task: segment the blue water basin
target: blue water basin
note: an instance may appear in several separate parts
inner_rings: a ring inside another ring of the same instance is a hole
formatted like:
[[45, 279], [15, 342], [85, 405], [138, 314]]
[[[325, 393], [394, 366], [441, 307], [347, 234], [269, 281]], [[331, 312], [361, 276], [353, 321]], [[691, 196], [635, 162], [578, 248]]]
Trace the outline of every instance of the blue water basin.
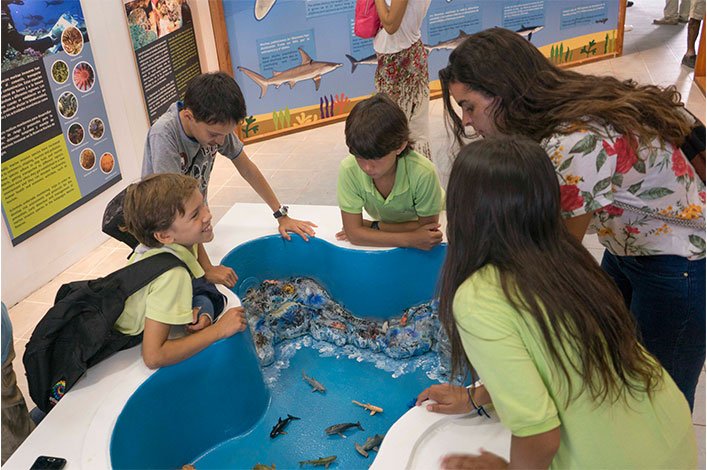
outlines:
[[[365, 459], [354, 450], [354, 441], [362, 445], [368, 435], [383, 434], [405, 412], [411, 399], [431, 381], [421, 369], [396, 377], [368, 362], [360, 362], [343, 354], [325, 357], [314, 347], [302, 347], [289, 361], [289, 368], [281, 370], [278, 379], [267, 387], [254, 350], [250, 331], [220, 341], [186, 361], [157, 371], [135, 391], [120, 414], [114, 427], [110, 445], [111, 463], [114, 468], [179, 468], [186, 463], [196, 462], [196, 468], [251, 468], [255, 463], [276, 464], [277, 468], [295, 468], [299, 461], [334, 455], [338, 457], [332, 468], [366, 468], [375, 456]], [[380, 318], [397, 317], [407, 308], [433, 299], [446, 246], [427, 252], [409, 249], [374, 251], [345, 249], [315, 238], [306, 243], [296, 236], [289, 243], [277, 236], [256, 239], [238, 246], [222, 259], [222, 264], [233, 267], [240, 277], [233, 291], [241, 295], [264, 280], [301, 276], [311, 277], [327, 289], [331, 296], [359, 318]], [[349, 438], [326, 436], [323, 429], [331, 424], [360, 421], [365, 431], [351, 430]], [[278, 417], [284, 418], [288, 413], [303, 418], [288, 425], [288, 434], [271, 439], [269, 434]], [[313, 393], [300, 376], [303, 370], [328, 386], [325, 394]], [[371, 416], [350, 400], [373, 403], [384, 408], [384, 413]]]

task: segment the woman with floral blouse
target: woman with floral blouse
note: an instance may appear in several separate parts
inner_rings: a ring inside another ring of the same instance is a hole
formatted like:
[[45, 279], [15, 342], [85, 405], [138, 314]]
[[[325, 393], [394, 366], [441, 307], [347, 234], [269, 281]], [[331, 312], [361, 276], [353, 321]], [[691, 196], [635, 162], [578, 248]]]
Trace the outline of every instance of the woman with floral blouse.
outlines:
[[[472, 126], [478, 135], [521, 134], [540, 143], [553, 163], [560, 183], [562, 214], [571, 233], [581, 240], [586, 232], [596, 233], [606, 250], [601, 266], [616, 282], [639, 325], [642, 342], [659, 360], [675, 381], [692, 408], [695, 390], [705, 357], [705, 186], [679, 149], [692, 124], [674, 86], [664, 88], [602, 76], [584, 75], [555, 67], [534, 46], [517, 34], [500, 28], [493, 28], [471, 36], [450, 54], [448, 66], [439, 72], [447, 115], [460, 145], [465, 137], [465, 126]], [[462, 117], [452, 108], [452, 99], [461, 107]]]

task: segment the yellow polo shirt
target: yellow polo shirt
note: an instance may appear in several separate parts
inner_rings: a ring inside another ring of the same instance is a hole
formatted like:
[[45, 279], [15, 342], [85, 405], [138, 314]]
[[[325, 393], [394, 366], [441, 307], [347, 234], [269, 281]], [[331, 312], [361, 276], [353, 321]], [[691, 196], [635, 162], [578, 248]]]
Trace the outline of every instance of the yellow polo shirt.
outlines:
[[118, 331], [127, 335], [139, 335], [144, 329], [145, 317], [162, 323], [172, 325], [183, 325], [193, 322], [192, 295], [192, 276], [196, 278], [203, 276], [204, 272], [197, 260], [197, 244], [190, 249], [178, 244], [169, 244], [158, 248], [145, 249], [143, 245], [139, 246], [135, 253], [129, 258], [129, 264], [163, 252], [169, 252], [174, 254], [186, 264], [190, 272], [182, 267], [173, 268], [159, 276], [149, 284], [126, 299], [125, 308], [113, 327]]

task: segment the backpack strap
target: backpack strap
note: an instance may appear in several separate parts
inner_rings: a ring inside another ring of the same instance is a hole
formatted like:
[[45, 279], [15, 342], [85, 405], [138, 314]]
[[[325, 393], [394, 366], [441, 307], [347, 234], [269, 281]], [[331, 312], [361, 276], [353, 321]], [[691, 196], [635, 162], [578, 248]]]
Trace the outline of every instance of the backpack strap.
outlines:
[[106, 283], [117, 282], [124, 294], [126, 298], [144, 287], [162, 274], [176, 267], [184, 267], [189, 272], [187, 265], [179, 258], [175, 255], [171, 253], [166, 252], [154, 255], [131, 264], [105, 277], [101, 281]]

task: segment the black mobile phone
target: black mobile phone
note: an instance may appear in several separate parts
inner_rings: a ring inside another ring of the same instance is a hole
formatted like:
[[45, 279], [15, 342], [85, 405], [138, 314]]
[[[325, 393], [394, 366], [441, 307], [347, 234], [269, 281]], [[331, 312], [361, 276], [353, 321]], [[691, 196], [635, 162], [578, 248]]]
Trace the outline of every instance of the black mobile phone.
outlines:
[[65, 458], [46, 456], [39, 456], [31, 466], [30, 470], [56, 470], [64, 468], [67, 462]]

